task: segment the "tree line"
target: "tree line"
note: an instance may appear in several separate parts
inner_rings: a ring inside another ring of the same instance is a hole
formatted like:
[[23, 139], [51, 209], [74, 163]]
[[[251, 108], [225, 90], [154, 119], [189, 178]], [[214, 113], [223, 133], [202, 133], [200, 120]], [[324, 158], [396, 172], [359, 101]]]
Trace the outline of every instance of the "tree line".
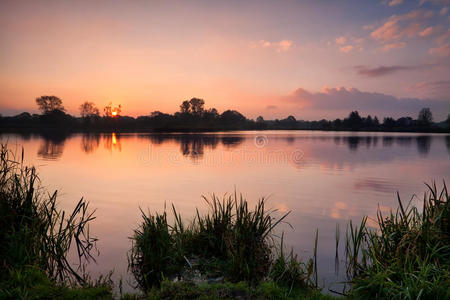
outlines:
[[450, 114], [445, 122], [435, 123], [430, 108], [424, 108], [419, 112], [416, 120], [408, 116], [395, 119], [391, 117], [386, 117], [381, 121], [375, 116], [362, 117], [358, 111], [353, 111], [344, 119], [312, 121], [297, 120], [293, 115], [284, 119], [266, 120], [260, 115], [256, 120], [249, 119], [236, 110], [227, 110], [221, 113], [214, 108], [205, 109], [205, 100], [198, 98], [182, 101], [179, 111], [173, 114], [169, 114], [158, 111], [136, 118], [122, 115], [122, 105], [114, 106], [110, 103], [104, 107], [102, 115], [95, 103], [86, 101], [79, 106], [80, 117], [76, 117], [66, 113], [62, 100], [55, 96], [42, 96], [35, 99], [41, 114], [32, 114], [25, 112], [12, 117], [0, 116], [0, 128], [5, 131], [37, 131], [41, 130], [76, 131], [207, 131], [230, 130], [275, 130], [280, 129], [319, 130], [382, 131], [428, 132], [450, 132]]

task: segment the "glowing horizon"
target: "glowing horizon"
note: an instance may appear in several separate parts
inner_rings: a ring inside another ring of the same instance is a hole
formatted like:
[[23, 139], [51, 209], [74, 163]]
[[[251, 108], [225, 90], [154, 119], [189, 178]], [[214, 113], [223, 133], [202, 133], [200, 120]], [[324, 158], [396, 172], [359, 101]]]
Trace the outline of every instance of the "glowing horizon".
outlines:
[[1, 1], [0, 9], [0, 114], [11, 115], [24, 111], [37, 112], [35, 98], [44, 95], [55, 95], [61, 98], [69, 114], [79, 115], [78, 106], [85, 101], [94, 102], [100, 110], [109, 103], [122, 104], [122, 115], [147, 115], [156, 110], [169, 113], [178, 112], [181, 101], [195, 97], [205, 99], [207, 109], [214, 107], [220, 111], [235, 109], [252, 118], [262, 115], [265, 119], [282, 118], [292, 114], [298, 119], [343, 118], [351, 110], [359, 110], [362, 115], [393, 116], [416, 115], [421, 107], [431, 107], [437, 121], [444, 119], [450, 111], [450, 24], [449, 1], [393, 1], [381, 0], [376, 2], [350, 1], [339, 3], [324, 1], [305, 2], [290, 1], [282, 4], [270, 1], [222, 2], [194, 1], [166, 2], [74, 1], [70, 2], [36, 1], [25, 3], [14, 1]]

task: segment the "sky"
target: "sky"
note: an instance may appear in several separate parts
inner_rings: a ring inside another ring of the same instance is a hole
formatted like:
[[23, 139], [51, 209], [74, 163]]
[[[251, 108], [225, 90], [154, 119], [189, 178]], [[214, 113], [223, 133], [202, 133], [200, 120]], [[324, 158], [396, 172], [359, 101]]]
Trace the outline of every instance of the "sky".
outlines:
[[309, 120], [343, 118], [352, 110], [358, 110], [361, 115], [394, 116], [416, 116], [422, 107], [430, 107], [436, 121], [444, 120], [450, 112], [450, 0], [413, 0], [257, 1], [55, 1], [4, 1], [0, 1], [0, 114], [13, 115], [24, 111], [37, 112], [35, 99], [42, 95], [55, 95], [61, 98], [68, 113], [79, 115], [79, 105], [86, 101], [94, 102], [101, 109], [109, 103], [122, 105], [122, 114], [133, 116], [147, 115], [156, 110], [171, 113], [177, 112], [182, 101], [194, 97], [205, 99], [206, 107], [220, 110], [235, 109], [252, 119], [260, 115], [267, 119], [284, 118], [291, 114], [298, 119]]

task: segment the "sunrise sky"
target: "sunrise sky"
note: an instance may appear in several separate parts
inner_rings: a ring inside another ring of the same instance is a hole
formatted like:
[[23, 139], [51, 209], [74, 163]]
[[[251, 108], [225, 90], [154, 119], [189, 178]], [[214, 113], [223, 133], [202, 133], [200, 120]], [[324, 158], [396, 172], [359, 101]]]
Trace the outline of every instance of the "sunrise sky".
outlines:
[[5, 1], [0, 3], [0, 114], [10, 115], [25, 111], [36, 112], [35, 98], [42, 95], [58, 95], [70, 114], [79, 115], [78, 106], [85, 101], [93, 101], [101, 109], [110, 102], [123, 105], [122, 113], [131, 116], [146, 115], [155, 110], [172, 113], [178, 110], [181, 101], [194, 97], [204, 98], [207, 107], [239, 110], [251, 119], [261, 115], [268, 119], [293, 115], [298, 119], [344, 118], [350, 110], [357, 110], [364, 115], [368, 114], [416, 117], [421, 107], [431, 107], [436, 121], [444, 120], [450, 112], [450, 0], [295, 1]]

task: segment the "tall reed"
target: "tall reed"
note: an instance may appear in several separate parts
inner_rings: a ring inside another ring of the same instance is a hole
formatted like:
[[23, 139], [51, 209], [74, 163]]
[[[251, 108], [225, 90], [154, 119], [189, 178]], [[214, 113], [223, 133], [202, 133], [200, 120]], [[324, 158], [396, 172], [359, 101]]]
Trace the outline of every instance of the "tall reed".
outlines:
[[[94, 259], [92, 252], [95, 248], [95, 239], [89, 235], [89, 223], [94, 219], [93, 212], [89, 212], [87, 202], [81, 198], [72, 212], [68, 214], [57, 208], [57, 191], [49, 195], [41, 186], [35, 168], [25, 166], [23, 162], [24, 156], [24, 150], [19, 156], [9, 151], [6, 145], [1, 145], [0, 154], [0, 264], [4, 271], [0, 275], [0, 279], [5, 279], [9, 271], [16, 270], [29, 266], [35, 266], [47, 273], [50, 278], [61, 282], [86, 283], [86, 278], [82, 269], [85, 263]], [[78, 266], [73, 266], [68, 260], [68, 253], [75, 245], [78, 256]]]
[[234, 282], [245, 280], [251, 283], [255, 283], [263, 279], [268, 275], [273, 262], [275, 245], [273, 232], [275, 227], [286, 218], [289, 212], [276, 219], [272, 216], [274, 211], [266, 209], [264, 198], [260, 199], [253, 210], [248, 207], [248, 203], [242, 196], [235, 193], [231, 195], [226, 195], [221, 199], [214, 195], [209, 199], [203, 197], [209, 208], [208, 212], [203, 215], [197, 210], [196, 216], [192, 222], [185, 226], [180, 215], [172, 205], [175, 221], [173, 225], [167, 224], [167, 214], [142, 215], [144, 223], [133, 233], [133, 245], [129, 255], [129, 266], [139, 286], [144, 290], [148, 290], [153, 286], [158, 286], [163, 278], [183, 277], [185, 269], [195, 269], [207, 276], [213, 273]]
[[387, 298], [406, 299], [450, 299], [450, 199], [445, 182], [439, 193], [435, 183], [427, 185], [428, 191], [424, 194], [422, 210], [411, 204], [413, 197], [405, 207], [397, 193], [398, 208], [395, 212], [391, 211], [386, 218], [379, 209], [377, 215], [378, 228], [372, 229], [367, 226], [367, 218], [363, 218], [359, 228], [350, 223], [346, 240], [347, 268], [352, 284], [351, 294], [357, 298], [370, 299], [376, 298], [383, 299]]

